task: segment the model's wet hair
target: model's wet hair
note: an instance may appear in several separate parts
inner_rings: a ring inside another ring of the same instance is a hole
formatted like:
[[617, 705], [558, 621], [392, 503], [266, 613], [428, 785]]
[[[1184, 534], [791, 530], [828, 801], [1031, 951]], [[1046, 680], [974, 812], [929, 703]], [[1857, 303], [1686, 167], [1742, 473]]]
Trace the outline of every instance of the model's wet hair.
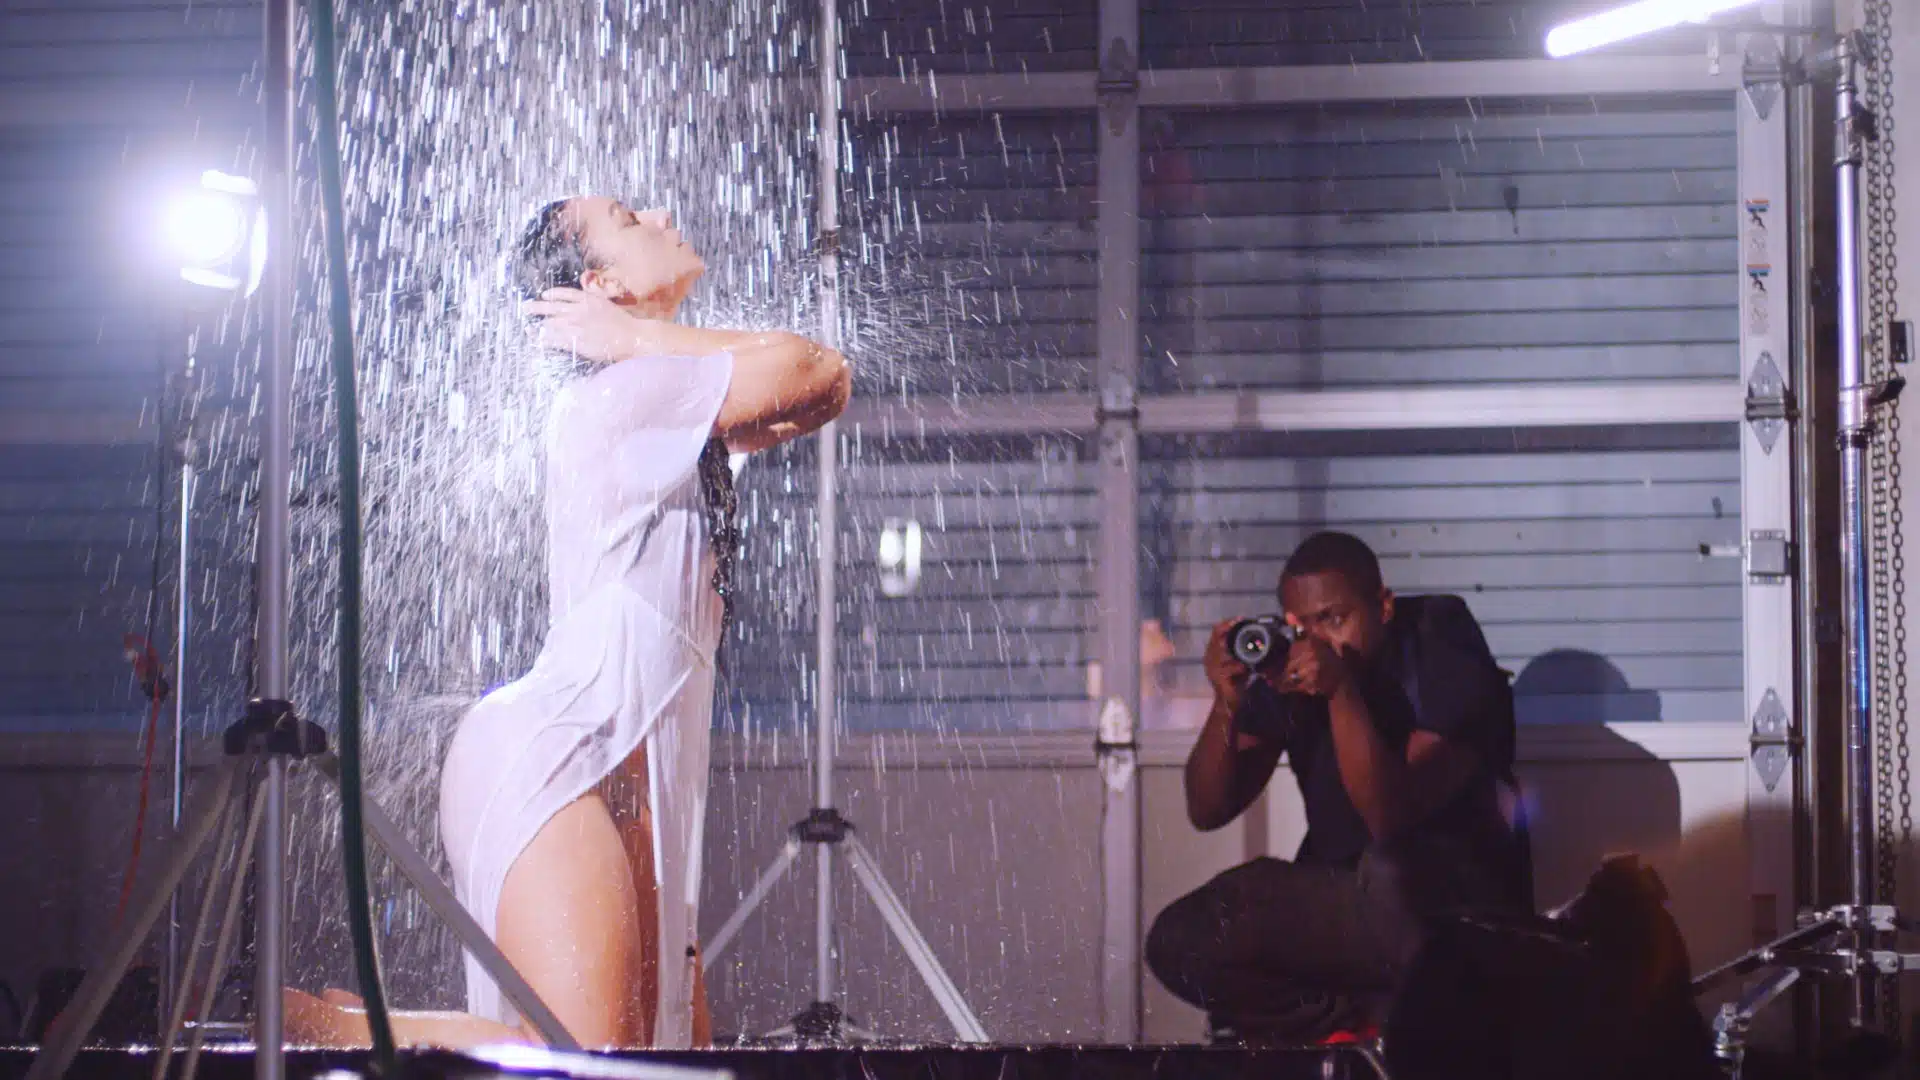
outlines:
[[[560, 199], [542, 206], [522, 231], [507, 269], [507, 280], [515, 295], [531, 301], [552, 288], [581, 288], [585, 272], [600, 265], [588, 250], [581, 232], [567, 214], [571, 199]], [[710, 544], [717, 560], [712, 583], [722, 599], [730, 623], [733, 609], [733, 591], [741, 532], [738, 522], [738, 503], [728, 451], [722, 439], [709, 439], [698, 462], [698, 473]], [[581, 376], [595, 370], [593, 365], [575, 364], [568, 370]]]
[[559, 287], [578, 288], [586, 271], [598, 265], [591, 259], [579, 230], [569, 219], [566, 212], [571, 199], [554, 200], [540, 208], [521, 233], [508, 268], [509, 283], [520, 299], [533, 300], [549, 289]]

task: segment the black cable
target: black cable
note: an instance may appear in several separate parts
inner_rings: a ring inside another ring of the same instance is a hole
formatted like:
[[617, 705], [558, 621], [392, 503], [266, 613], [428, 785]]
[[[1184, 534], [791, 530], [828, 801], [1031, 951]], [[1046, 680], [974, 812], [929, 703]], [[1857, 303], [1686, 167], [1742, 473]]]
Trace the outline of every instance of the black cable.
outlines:
[[337, 425], [340, 535], [339, 608], [339, 743], [342, 838], [349, 922], [358, 977], [368, 1019], [376, 1069], [384, 1076], [397, 1076], [395, 1046], [378, 967], [362, 817], [364, 791], [360, 752], [361, 662], [361, 522], [356, 379], [345, 230], [338, 114], [333, 6], [331, 0], [314, 0], [309, 9], [313, 41], [318, 144], [316, 150], [323, 207], [329, 299], [330, 351]]

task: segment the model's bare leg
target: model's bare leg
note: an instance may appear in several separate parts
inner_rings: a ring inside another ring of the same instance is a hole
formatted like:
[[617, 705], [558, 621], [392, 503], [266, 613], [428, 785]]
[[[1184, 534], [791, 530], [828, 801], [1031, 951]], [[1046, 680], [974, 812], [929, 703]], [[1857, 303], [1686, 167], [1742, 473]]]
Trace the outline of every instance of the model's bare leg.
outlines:
[[[286, 1038], [290, 1046], [316, 1046], [340, 1048], [367, 1047], [371, 1041], [364, 1007], [345, 1005], [345, 991], [329, 991], [321, 998], [288, 988], [283, 995]], [[391, 1014], [396, 1041], [402, 1044], [460, 1048], [512, 1042], [540, 1042], [519, 1029], [461, 1012], [407, 1012]]]
[[[498, 907], [496, 941], [505, 955], [583, 1048], [644, 1046], [651, 1007], [635, 1001], [634, 987], [643, 982], [647, 946], [640, 933], [639, 904], [625, 843], [604, 800], [595, 792], [570, 803], [545, 824], [507, 873]], [[534, 1033], [463, 1013], [397, 1013], [392, 1017], [396, 1043], [457, 1048], [505, 1041], [540, 1042]], [[371, 1042], [365, 1012], [289, 990], [286, 1022], [289, 1041], [297, 1045], [364, 1046]]]
[[693, 985], [692, 1040], [694, 1047], [710, 1047], [713, 1043], [712, 1018], [704, 975], [703, 964], [696, 956]]
[[652, 1045], [659, 998], [659, 898], [654, 859], [654, 841], [648, 795], [646, 746], [643, 742], [604, 783], [601, 788], [619, 826], [636, 896], [636, 931], [644, 947], [639, 980], [632, 987], [638, 1009], [644, 1014], [646, 1045]]
[[[655, 872], [652, 824], [650, 811], [647, 748], [643, 742], [602, 785], [602, 790], [621, 828], [633, 872], [635, 891], [639, 898], [640, 934], [646, 945], [644, 975], [639, 991], [649, 1022], [650, 1036], [659, 998], [659, 953], [658, 886]], [[696, 953], [692, 988], [691, 1042], [698, 1048], [712, 1045], [712, 1026], [703, 973]]]
[[[455, 1047], [510, 1042], [542, 1042], [524, 1030], [456, 1011], [408, 1011], [391, 1014], [398, 1038], [407, 1044]], [[358, 1045], [367, 1045], [364, 999], [339, 987], [323, 990], [317, 1001], [298, 991], [288, 991], [289, 1014], [296, 1008], [309, 1017], [315, 1017], [330, 1030], [339, 1032], [335, 1039], [351, 1041]]]
[[584, 1048], [645, 1046], [648, 1012], [636, 1003], [632, 989], [643, 977], [648, 945], [638, 930], [640, 906], [625, 844], [603, 798], [590, 793], [561, 810], [541, 831], [509, 871], [503, 887], [497, 923], [497, 941], [505, 955]]

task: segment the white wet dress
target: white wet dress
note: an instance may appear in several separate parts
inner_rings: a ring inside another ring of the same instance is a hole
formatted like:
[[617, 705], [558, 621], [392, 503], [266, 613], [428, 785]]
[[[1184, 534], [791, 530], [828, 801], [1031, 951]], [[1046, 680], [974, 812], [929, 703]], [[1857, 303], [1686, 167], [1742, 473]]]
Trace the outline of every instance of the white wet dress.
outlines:
[[[546, 486], [551, 625], [538, 658], [526, 676], [485, 696], [463, 717], [451, 743], [441, 781], [440, 824], [458, 895], [489, 936], [496, 936], [497, 905], [508, 870], [538, 831], [559, 809], [589, 791], [645, 742], [659, 904], [660, 976], [653, 1044], [665, 1048], [689, 1047], [702, 836], [708, 781], [715, 654], [723, 620], [697, 467], [731, 380], [731, 357], [724, 354], [702, 358], [640, 357], [613, 364], [562, 389], [553, 406], [546, 437]], [[512, 1025], [518, 1015], [470, 953], [465, 959], [469, 1012]]]

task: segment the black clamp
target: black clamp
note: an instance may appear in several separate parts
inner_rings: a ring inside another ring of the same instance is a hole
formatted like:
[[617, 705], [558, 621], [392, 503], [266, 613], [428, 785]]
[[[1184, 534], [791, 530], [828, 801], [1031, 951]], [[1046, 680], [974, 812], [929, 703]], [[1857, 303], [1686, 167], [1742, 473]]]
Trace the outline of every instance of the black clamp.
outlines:
[[838, 1006], [829, 1002], [812, 1002], [791, 1021], [795, 1038], [802, 1043], [834, 1043], [840, 1041], [842, 1030], [848, 1019]]
[[156, 707], [168, 700], [172, 692], [171, 685], [158, 668], [142, 668], [138, 675], [139, 686], [144, 697]]
[[1886, 331], [1887, 335], [1886, 349], [1889, 362], [1896, 365], [1905, 365], [1911, 361], [1914, 350], [1913, 340], [1914, 330], [1911, 320], [1889, 320]]
[[832, 808], [814, 808], [804, 820], [791, 827], [791, 834], [800, 842], [818, 844], [837, 844], [848, 838], [854, 831], [854, 825]]
[[269, 754], [300, 758], [327, 753], [328, 739], [326, 731], [317, 724], [300, 718], [291, 703], [276, 699], [255, 699], [250, 701], [242, 719], [229, 726], [223, 734], [223, 751], [230, 756], [238, 756], [259, 749]]

